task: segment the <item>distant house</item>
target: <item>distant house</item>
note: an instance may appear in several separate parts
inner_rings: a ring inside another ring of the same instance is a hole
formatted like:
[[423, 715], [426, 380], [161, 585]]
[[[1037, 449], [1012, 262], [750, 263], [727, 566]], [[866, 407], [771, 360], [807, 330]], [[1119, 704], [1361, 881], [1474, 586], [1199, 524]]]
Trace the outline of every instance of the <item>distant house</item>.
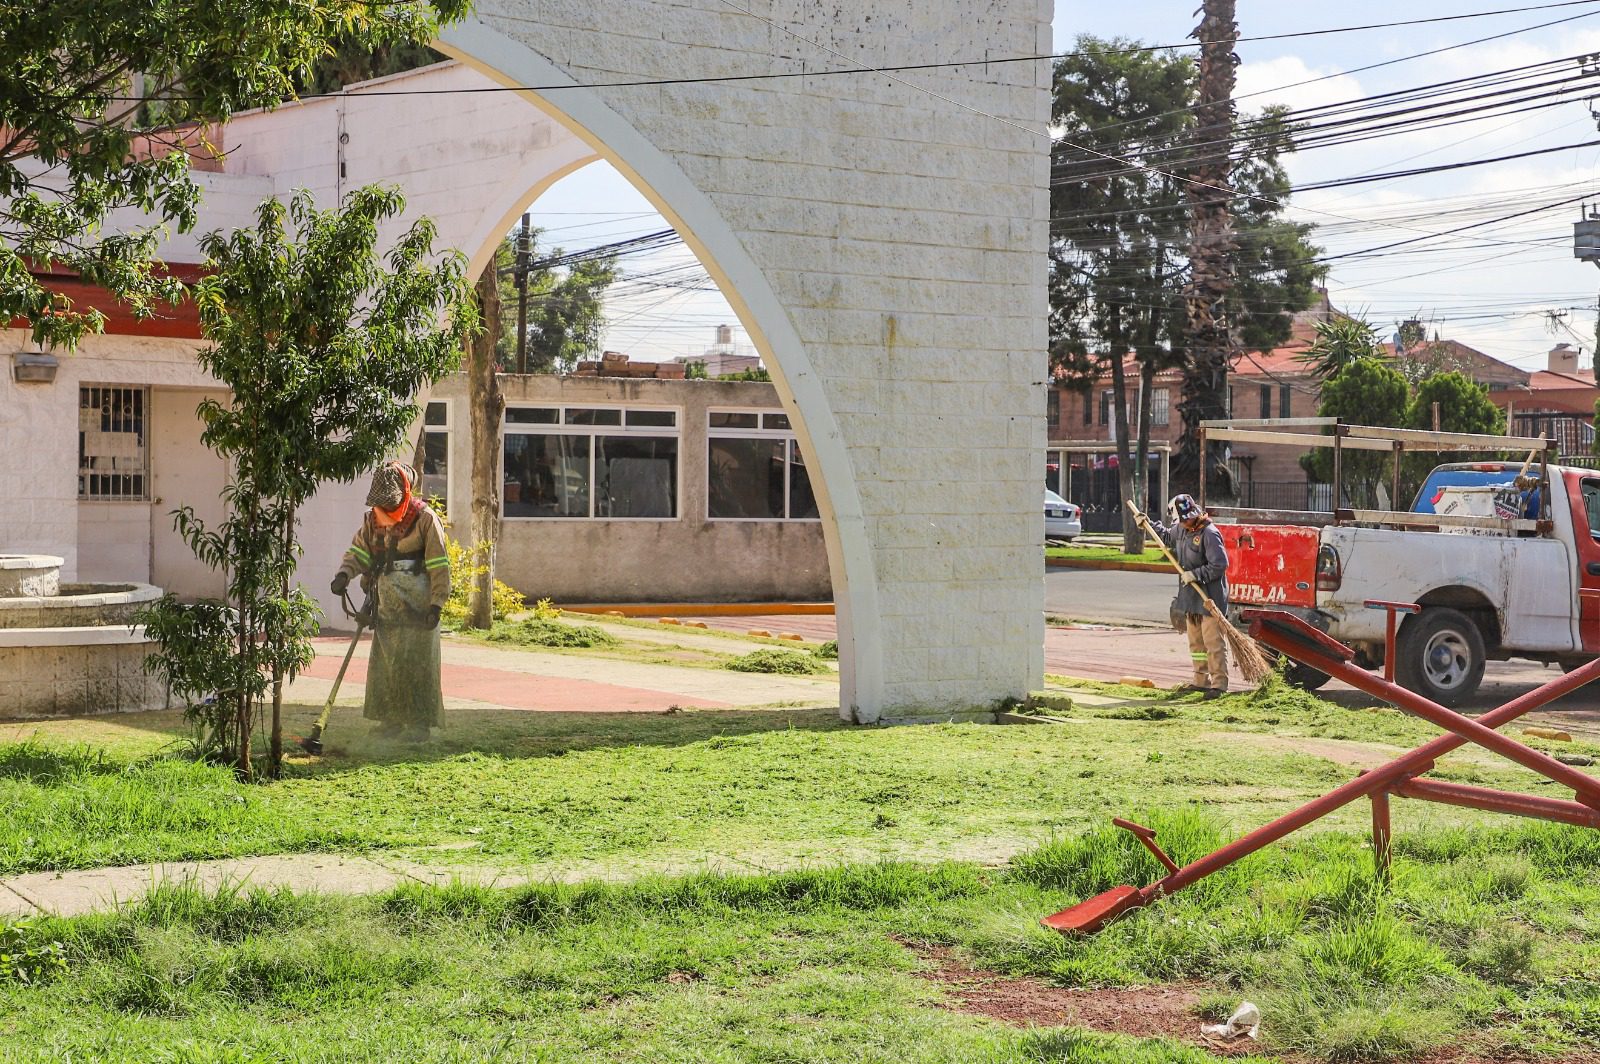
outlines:
[[[1595, 403], [1600, 391], [1590, 377], [1577, 371], [1577, 352], [1563, 344], [1550, 353], [1550, 369], [1529, 373], [1461, 342], [1437, 337], [1404, 345], [1397, 339], [1384, 345], [1384, 353], [1412, 380], [1437, 372], [1459, 371], [1488, 390], [1493, 401], [1511, 414], [1515, 432], [1527, 435], [1546, 433], [1561, 442], [1562, 454], [1593, 452]], [[1115, 427], [1112, 378], [1109, 370], [1086, 391], [1057, 384], [1049, 400], [1047, 483], [1091, 511], [1087, 513], [1115, 510]], [[1229, 380], [1229, 414], [1238, 419], [1312, 417], [1319, 412], [1321, 383], [1306, 360], [1317, 323], [1344, 317], [1324, 293], [1320, 303], [1294, 316], [1288, 341], [1273, 350], [1242, 352], [1232, 361]], [[1232, 444], [1227, 455], [1242, 506], [1293, 509], [1307, 508], [1315, 489], [1298, 463], [1302, 452], [1283, 446]], [[1176, 369], [1156, 374], [1151, 395], [1151, 445], [1176, 445], [1183, 429], [1177, 409], [1183, 379]], [[1137, 431], [1139, 366], [1130, 356], [1125, 366], [1128, 384], [1129, 432]], [[1067, 444], [1104, 443], [1106, 452], [1067, 458]]]
[[1600, 391], [1591, 370], [1580, 370], [1578, 362], [1579, 351], [1562, 342], [1547, 354], [1547, 369], [1533, 372], [1521, 386], [1491, 389], [1490, 399], [1507, 412], [1512, 433], [1525, 436], [1547, 436], [1557, 441], [1559, 452], [1565, 458], [1589, 457], [1594, 455], [1596, 402], [1600, 399]]

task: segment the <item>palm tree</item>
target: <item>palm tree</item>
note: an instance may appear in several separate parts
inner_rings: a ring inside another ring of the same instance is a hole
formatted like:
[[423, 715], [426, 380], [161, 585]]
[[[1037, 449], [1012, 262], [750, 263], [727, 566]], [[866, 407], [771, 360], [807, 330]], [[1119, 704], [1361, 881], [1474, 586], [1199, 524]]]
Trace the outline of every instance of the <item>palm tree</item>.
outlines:
[[1194, 150], [1187, 162], [1185, 192], [1190, 216], [1190, 274], [1185, 289], [1185, 368], [1180, 409], [1184, 431], [1173, 473], [1175, 484], [1187, 490], [1197, 486], [1203, 462], [1209, 463], [1208, 472], [1228, 481], [1220, 453], [1201, 455], [1198, 433], [1200, 422], [1227, 416], [1227, 374], [1232, 348], [1229, 325], [1222, 308], [1233, 285], [1232, 254], [1236, 245], [1230, 210], [1231, 193], [1227, 191], [1234, 124], [1233, 96], [1237, 58], [1232, 48], [1240, 33], [1235, 18], [1235, 0], [1203, 0], [1201, 22], [1190, 35], [1201, 41], [1193, 138]]

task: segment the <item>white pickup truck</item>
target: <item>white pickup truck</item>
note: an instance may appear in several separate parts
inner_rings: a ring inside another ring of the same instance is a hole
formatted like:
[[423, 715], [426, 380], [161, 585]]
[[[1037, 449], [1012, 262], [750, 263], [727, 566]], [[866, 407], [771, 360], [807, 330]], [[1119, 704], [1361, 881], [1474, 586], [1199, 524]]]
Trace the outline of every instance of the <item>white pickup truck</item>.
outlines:
[[[1231, 608], [1266, 606], [1289, 610], [1357, 650], [1360, 665], [1379, 668], [1385, 657], [1386, 611], [1365, 606], [1369, 599], [1420, 604], [1421, 613], [1403, 617], [1396, 639], [1395, 679], [1404, 686], [1446, 706], [1459, 704], [1479, 687], [1486, 660], [1519, 657], [1571, 667], [1600, 655], [1600, 470], [1548, 466], [1549, 501], [1522, 496], [1533, 514], [1546, 514], [1544, 521], [1512, 515], [1440, 518], [1432, 504], [1458, 488], [1508, 485], [1518, 473], [1518, 463], [1491, 462], [1444, 464], [1431, 473], [1410, 512], [1387, 514], [1364, 511], [1324, 525], [1250, 523], [1250, 512], [1238, 511], [1238, 523], [1229, 523], [1227, 510], [1216, 511], [1230, 558]], [[1313, 689], [1327, 678], [1302, 666], [1291, 671], [1291, 679]]]

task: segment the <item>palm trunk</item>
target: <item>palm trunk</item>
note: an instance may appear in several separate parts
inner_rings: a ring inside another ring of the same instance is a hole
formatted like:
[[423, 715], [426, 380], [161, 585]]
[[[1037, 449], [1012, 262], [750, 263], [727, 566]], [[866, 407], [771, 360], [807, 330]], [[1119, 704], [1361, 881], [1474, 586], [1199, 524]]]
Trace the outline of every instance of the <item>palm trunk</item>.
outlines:
[[1236, 58], [1232, 48], [1239, 35], [1235, 17], [1235, 0], [1203, 0], [1201, 23], [1191, 35], [1201, 41], [1193, 139], [1197, 147], [1187, 166], [1185, 192], [1190, 218], [1190, 275], [1185, 286], [1187, 363], [1181, 401], [1183, 433], [1173, 473], [1185, 492], [1197, 490], [1201, 466], [1227, 480], [1219, 446], [1213, 444], [1201, 455], [1198, 434], [1201, 421], [1226, 418], [1227, 375], [1231, 353], [1231, 340], [1224, 306], [1232, 287], [1232, 255], [1235, 245], [1228, 188], [1234, 117], [1233, 97]]
[[1135, 501], [1142, 510], [1149, 511], [1151, 507], [1148, 479], [1149, 469], [1150, 437], [1152, 418], [1153, 382], [1155, 371], [1152, 360], [1154, 351], [1146, 351], [1141, 367], [1139, 419], [1137, 432]]
[[[1107, 336], [1112, 362], [1113, 404], [1113, 423], [1115, 427], [1118, 468], [1119, 495], [1121, 500], [1134, 499], [1134, 471], [1130, 456], [1127, 408], [1127, 382], [1125, 369], [1126, 345], [1122, 333], [1121, 310], [1115, 306], [1108, 308]], [[1143, 551], [1143, 534], [1124, 505], [1119, 505], [1123, 535], [1123, 553], [1138, 554]]]
[[477, 284], [484, 326], [483, 332], [471, 342], [468, 354], [468, 373], [471, 449], [471, 538], [474, 558], [483, 571], [478, 574], [471, 598], [467, 624], [475, 629], [491, 628], [496, 545], [500, 532], [500, 486], [498, 482], [500, 432], [505, 402], [496, 375], [495, 345], [500, 334], [501, 304], [495, 267], [492, 259]]

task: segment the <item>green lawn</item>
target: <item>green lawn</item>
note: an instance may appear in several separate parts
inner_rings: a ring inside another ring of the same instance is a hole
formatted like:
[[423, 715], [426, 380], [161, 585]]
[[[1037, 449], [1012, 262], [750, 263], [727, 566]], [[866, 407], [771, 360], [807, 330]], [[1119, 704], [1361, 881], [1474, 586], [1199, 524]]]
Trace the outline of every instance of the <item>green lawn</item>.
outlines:
[[[770, 862], [898, 857], [1000, 860], [1051, 835], [1105, 822], [1112, 815], [1200, 805], [1246, 828], [1350, 777], [1346, 747], [1317, 745], [1328, 738], [1400, 748], [1435, 734], [1430, 727], [1391, 711], [1342, 709], [1298, 692], [1275, 690], [1263, 695], [1080, 711], [1071, 725], [1056, 727], [933, 726], [879, 729], [844, 726], [830, 710], [685, 711], [665, 714], [568, 714], [491, 711], [454, 711], [442, 738], [421, 750], [371, 739], [355, 708], [341, 709], [328, 732], [329, 756], [290, 761], [288, 778], [272, 785], [240, 786], [224, 768], [194, 764], [170, 752], [181, 725], [170, 713], [7, 726], [0, 733], [0, 874], [161, 860], [316, 850], [400, 849], [427, 859], [574, 868], [619, 861], [634, 867], [694, 867], [709, 855]], [[1441, 776], [1474, 783], [1515, 782], [1501, 763], [1465, 752], [1442, 762]], [[1460, 822], [1466, 814], [1437, 807], [1404, 806], [1400, 824]], [[304, 732], [318, 707], [294, 706], [286, 730]], [[1352, 808], [1331, 823], [1359, 828], [1365, 811]]]
[[[412, 888], [369, 899], [164, 889], [120, 913], [30, 923], [0, 935], [0, 950], [27, 971], [29, 950], [58, 948], [65, 970], [42, 967], [33, 983], [0, 973], [0, 1061], [953, 1061], [1198, 1064], [1214, 1059], [1195, 1047], [1052, 1027], [1028, 1031], [953, 1010], [953, 991], [923, 976], [925, 945], [951, 948], [967, 963], [1070, 988], [1184, 983], [1200, 997], [1169, 1035], [1192, 1042], [1195, 1026], [1247, 996], [1267, 1013], [1266, 1060], [1381, 1061], [1449, 1045], [1495, 1061], [1510, 1044], [1555, 1061], [1600, 1037], [1600, 832], [1517, 824], [1443, 807], [1396, 803], [1396, 875], [1389, 890], [1373, 884], [1362, 804], [1092, 938], [1069, 940], [1037, 926], [1041, 916], [1112, 885], [1152, 881], [1157, 865], [1129, 836], [1104, 826], [1116, 813], [1153, 823], [1181, 861], [1350, 777], [1361, 764], [1437, 734], [1431, 727], [1389, 710], [1347, 710], [1278, 685], [1209, 702], [1154, 697], [1107, 708], [1078, 707], [1066, 726], [854, 728], [812, 709], [588, 715], [486, 711], [453, 713], [443, 739], [421, 750], [371, 740], [352, 708], [335, 716], [327, 758], [295, 761], [283, 782], [243, 787], [225, 770], [181, 759], [181, 723], [170, 713], [7, 726], [0, 730], [0, 872], [9, 873], [163, 859], [379, 848], [429, 859], [557, 876], [659, 872], [616, 885]], [[1529, 787], [1498, 761], [1464, 751], [1441, 762], [1442, 778]], [[804, 869], [738, 877], [692, 874], [711, 858], [732, 866]], [[295, 706], [289, 730], [305, 728], [318, 707]]]
[[[1068, 939], [1038, 927], [1037, 917], [1079, 896], [1155, 874], [1155, 863], [1127, 834], [1106, 830], [1050, 842], [1001, 871], [964, 863], [859, 865], [771, 875], [649, 878], [620, 885], [406, 888], [366, 899], [165, 888], [121, 912], [28, 924], [13, 933], [8, 951], [58, 949], [58, 968], [33, 967], [33, 982], [0, 976], [0, 1061], [615, 1061], [1062, 1062], [1066, 1064], [1202, 1064], [1219, 1058], [1166, 1039], [1136, 1040], [1059, 1027], [1025, 1030], [954, 1011], [949, 988], [919, 976], [924, 945], [950, 946], [964, 963], [1073, 988], [1183, 982], [1200, 995], [1169, 1037], [1192, 1042], [1199, 1024], [1247, 997], [1263, 1007], [1265, 1043], [1250, 1061], [1396, 1061], [1426, 1050], [1500, 1061], [1510, 1046], [1537, 1059], [1578, 1061], [1600, 1035], [1600, 988], [1593, 959], [1600, 942], [1600, 834], [1540, 825], [1492, 832], [1451, 830], [1401, 836], [1393, 887], [1375, 886], [1362, 838], [1328, 833], [1274, 849], [1088, 938]], [[1207, 819], [1188, 813], [1155, 822], [1180, 860], [1198, 855], [1221, 838]]]
[[1120, 548], [1115, 546], [1081, 545], [1047, 546], [1045, 553], [1047, 558], [1067, 558], [1079, 560], [1140, 562], [1161, 565], [1169, 564], [1159, 550], [1153, 547], [1145, 549], [1141, 554], [1131, 555], [1123, 553]]

